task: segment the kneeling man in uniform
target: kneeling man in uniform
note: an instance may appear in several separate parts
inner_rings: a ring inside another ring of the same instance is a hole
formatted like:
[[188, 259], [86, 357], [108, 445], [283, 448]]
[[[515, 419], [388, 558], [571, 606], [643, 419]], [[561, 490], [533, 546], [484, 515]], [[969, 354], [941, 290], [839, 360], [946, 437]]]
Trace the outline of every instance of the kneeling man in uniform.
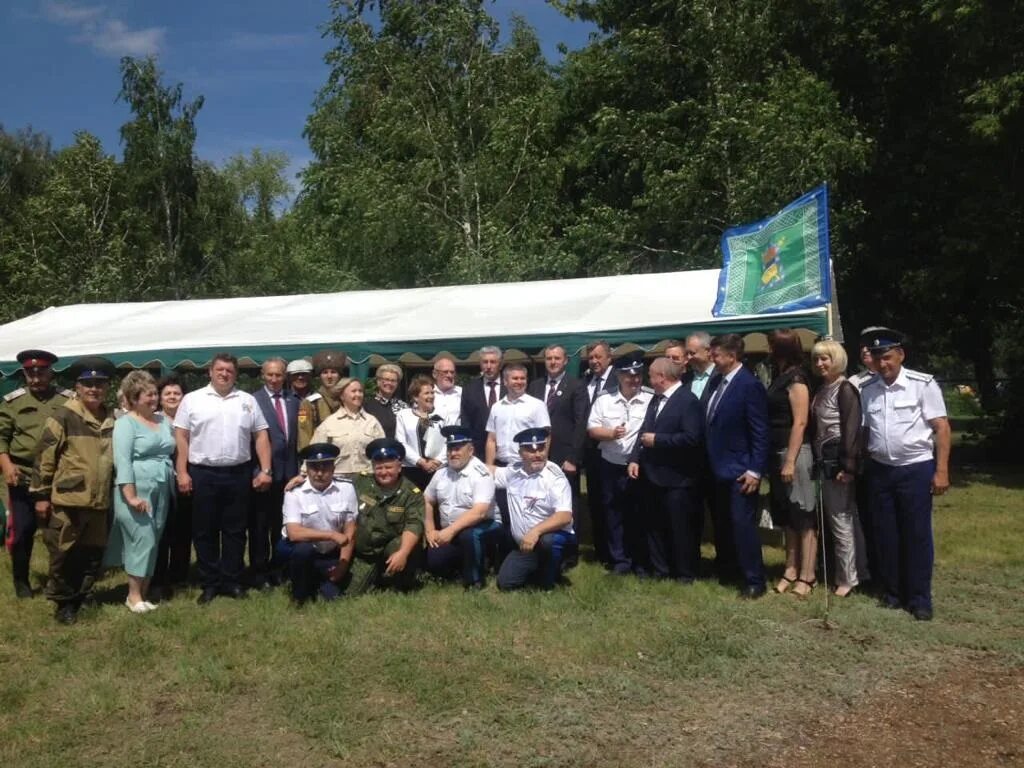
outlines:
[[482, 588], [484, 584], [484, 554], [500, 541], [502, 534], [501, 520], [495, 501], [495, 482], [484, 463], [474, 455], [473, 433], [468, 426], [454, 425], [440, 429], [447, 441], [447, 464], [435, 473], [424, 491], [426, 558], [426, 570], [436, 576], [450, 576], [461, 568], [462, 583], [465, 588]]
[[358, 517], [355, 536], [355, 548], [346, 595], [357, 595], [379, 588], [409, 589], [415, 586], [421, 551], [420, 544], [424, 529], [424, 510], [423, 497], [419, 489], [401, 474], [402, 460], [405, 454], [404, 445], [392, 438], [377, 438], [367, 445], [366, 454], [372, 463], [372, 473], [362, 473], [354, 479], [358, 505]]
[[519, 448], [520, 460], [509, 466], [494, 469], [496, 486], [507, 490], [511, 534], [517, 548], [507, 555], [498, 574], [498, 589], [514, 591], [531, 583], [549, 590], [559, 577], [564, 556], [576, 552], [577, 540], [573, 527], [571, 488], [565, 475], [555, 463], [548, 461], [548, 427], [524, 429], [513, 437]]
[[339, 453], [338, 446], [326, 443], [313, 443], [299, 453], [305, 463], [306, 481], [285, 493], [283, 505], [283, 524], [282, 537], [277, 546], [278, 557], [285, 563], [290, 575], [293, 600], [300, 605], [319, 595], [328, 600], [336, 598], [341, 593], [338, 585], [348, 573], [354, 549], [357, 513], [356, 495], [351, 482], [333, 478], [334, 463]]

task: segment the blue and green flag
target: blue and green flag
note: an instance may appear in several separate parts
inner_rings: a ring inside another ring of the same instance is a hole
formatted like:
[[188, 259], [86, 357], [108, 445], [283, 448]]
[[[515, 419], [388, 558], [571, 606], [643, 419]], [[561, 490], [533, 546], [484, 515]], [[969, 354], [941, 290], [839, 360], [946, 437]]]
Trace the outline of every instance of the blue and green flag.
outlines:
[[827, 188], [824, 184], [791, 203], [775, 215], [754, 223], [730, 228], [722, 236], [723, 265], [719, 279], [718, 294], [712, 313], [716, 316], [728, 316], [784, 312], [827, 305], [831, 300], [832, 290], [829, 261], [828, 206]]

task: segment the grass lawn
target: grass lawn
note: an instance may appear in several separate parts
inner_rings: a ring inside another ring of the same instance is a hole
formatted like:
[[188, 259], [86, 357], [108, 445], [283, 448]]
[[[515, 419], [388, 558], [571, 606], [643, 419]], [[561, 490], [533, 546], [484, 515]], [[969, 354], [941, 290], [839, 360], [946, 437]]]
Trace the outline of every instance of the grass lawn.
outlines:
[[[819, 587], [808, 601], [772, 594], [751, 605], [712, 581], [687, 588], [609, 577], [587, 562], [571, 572], [572, 586], [549, 594], [464, 593], [458, 586], [429, 585], [414, 595], [378, 595], [293, 611], [283, 591], [198, 608], [192, 592], [165, 604], [154, 615], [132, 616], [123, 606], [123, 574], [100, 584], [112, 602], [85, 611], [77, 627], [61, 628], [45, 600], [14, 601], [7, 557], [0, 564], [0, 766], [364, 766], [644, 766], [825, 764], [815, 750], [845, 723], [858, 722], [864, 737], [852, 754], [838, 755], [848, 765], [891, 764], [1009, 765], [1024, 758], [1018, 718], [1024, 706], [1024, 612], [1019, 605], [1024, 574], [1024, 472], [995, 474], [956, 474], [954, 491], [936, 501], [936, 621], [921, 624], [902, 612], [882, 610], [863, 595], [834, 604], [826, 628], [824, 591]], [[902, 726], [856, 720], [892, 710], [892, 721], [928, 711], [933, 683], [987, 715], [999, 709], [1004, 727], [985, 722], [1004, 741], [989, 753], [973, 744], [973, 727], [965, 726], [964, 755], [950, 754], [930, 735], [920, 741], [940, 753], [867, 759], [890, 728], [898, 739]], [[38, 544], [33, 569], [41, 579], [46, 561]], [[777, 574], [782, 553], [770, 548], [765, 555]]]

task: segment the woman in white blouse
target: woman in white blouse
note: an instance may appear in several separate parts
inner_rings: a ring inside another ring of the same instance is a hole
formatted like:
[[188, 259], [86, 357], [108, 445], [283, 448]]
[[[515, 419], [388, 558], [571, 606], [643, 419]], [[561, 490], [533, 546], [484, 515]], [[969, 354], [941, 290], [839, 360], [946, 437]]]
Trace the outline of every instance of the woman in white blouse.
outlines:
[[405, 447], [405, 457], [403, 461], [403, 474], [421, 490], [426, 487], [434, 473], [445, 463], [445, 441], [440, 432], [444, 420], [434, 412], [434, 383], [428, 376], [418, 375], [411, 382], [408, 389], [408, 395], [411, 406], [397, 413], [395, 437]]

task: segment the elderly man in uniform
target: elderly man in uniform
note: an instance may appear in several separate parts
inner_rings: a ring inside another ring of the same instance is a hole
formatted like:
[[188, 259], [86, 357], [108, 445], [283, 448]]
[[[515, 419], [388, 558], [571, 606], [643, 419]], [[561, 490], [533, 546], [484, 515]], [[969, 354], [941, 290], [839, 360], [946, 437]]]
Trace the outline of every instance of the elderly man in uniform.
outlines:
[[347, 364], [347, 357], [344, 352], [337, 350], [322, 350], [313, 356], [313, 366], [319, 376], [321, 385], [317, 392], [306, 395], [301, 402], [297, 416], [298, 425], [297, 446], [298, 450], [302, 450], [312, 442], [314, 432], [321, 422], [336, 411], [341, 405], [340, 400], [334, 393], [336, 386], [340, 380]]
[[575, 551], [577, 544], [572, 518], [572, 498], [569, 483], [561, 469], [548, 459], [549, 427], [525, 429], [513, 438], [519, 446], [520, 460], [509, 466], [494, 469], [496, 487], [507, 490], [512, 539], [517, 547], [505, 557], [498, 574], [498, 587], [502, 590], [516, 590], [531, 584], [550, 590], [561, 575], [563, 559]]
[[363, 407], [366, 412], [376, 418], [384, 431], [385, 437], [395, 437], [397, 421], [396, 414], [400, 411], [410, 406], [396, 394], [403, 377], [402, 368], [396, 364], [386, 363], [377, 368], [375, 377], [376, 385], [376, 391], [373, 397], [366, 400]]
[[628, 474], [628, 464], [652, 396], [641, 388], [645, 359], [642, 352], [622, 356], [614, 364], [618, 385], [618, 391], [597, 399], [591, 409], [587, 424], [589, 437], [597, 441], [601, 452], [601, 505], [606, 515], [605, 524], [612, 573], [621, 575], [636, 572], [640, 577], [647, 574], [646, 544], [639, 518], [640, 510], [637, 484]]
[[289, 362], [286, 368], [287, 387], [293, 394], [301, 400], [308, 396], [312, 392], [311, 383], [311, 379], [313, 371], [313, 367], [310, 361], [303, 358], [299, 358]]
[[424, 507], [422, 493], [401, 472], [404, 446], [393, 438], [378, 438], [367, 445], [366, 454], [372, 463], [372, 473], [364, 473], [356, 477], [354, 482], [358, 505], [358, 518], [355, 536], [355, 548], [349, 578], [343, 589], [348, 596], [362, 594], [374, 589], [391, 587], [403, 591], [415, 587], [424, 527]]
[[[220, 594], [235, 598], [245, 597], [241, 584], [248, 519], [249, 490], [264, 491], [272, 485], [271, 450], [267, 421], [253, 395], [236, 389], [237, 358], [223, 351], [214, 355], [209, 368], [210, 385], [185, 395], [174, 418], [178, 493], [193, 495], [193, 534], [202, 587], [197, 603], [204, 606]], [[250, 464], [253, 444], [258, 462], [256, 468]]]
[[327, 601], [340, 596], [339, 584], [347, 574], [353, 557], [358, 503], [352, 483], [333, 478], [334, 462], [341, 449], [328, 443], [313, 443], [301, 452], [300, 457], [305, 463], [307, 478], [300, 486], [287, 492], [284, 497], [282, 537], [277, 546], [278, 558], [286, 564], [290, 575], [292, 600], [300, 606], [318, 595]]
[[484, 587], [484, 555], [498, 543], [502, 528], [495, 500], [494, 480], [487, 468], [475, 455], [472, 431], [467, 426], [453, 425], [441, 429], [447, 441], [447, 465], [435, 473], [424, 491], [425, 520], [425, 568], [430, 574], [446, 577], [461, 569], [463, 587], [468, 589]]
[[[585, 467], [587, 491], [587, 502], [591, 524], [591, 532], [596, 558], [607, 567], [611, 567], [611, 559], [608, 547], [607, 534], [604, 525], [606, 515], [602, 505], [602, 493], [600, 484], [602, 476], [601, 452], [597, 441], [590, 440], [586, 443], [585, 458]], [[586, 381], [587, 393], [587, 417], [596, 400], [606, 393], [614, 392], [617, 388], [617, 379], [611, 368], [612, 352], [610, 344], [604, 340], [597, 340], [587, 345], [588, 372]]]
[[876, 576], [883, 605], [892, 608], [905, 608], [918, 620], [927, 621], [933, 618], [931, 586], [934, 557], [932, 522], [932, 496], [944, 494], [949, 486], [948, 462], [950, 450], [950, 428], [941, 391], [933, 376], [904, 368], [904, 334], [892, 329], [875, 327], [863, 342], [870, 350], [879, 374], [862, 386], [861, 395], [866, 450], [868, 455], [867, 472], [868, 495], [878, 560]]
[[29, 490], [39, 522], [45, 526], [43, 538], [50, 555], [49, 577], [46, 589], [47, 597], [56, 604], [55, 618], [62, 624], [73, 624], [99, 573], [108, 538], [113, 476], [112, 442], [114, 419], [105, 402], [114, 368], [110, 361], [98, 356], [78, 359], [71, 367], [77, 396], [55, 410], [46, 420], [36, 453]]
[[58, 361], [56, 356], [45, 350], [26, 350], [18, 353], [17, 360], [21, 365], [26, 386], [16, 389], [5, 396], [0, 404], [0, 466], [8, 492], [8, 532], [6, 543], [11, 556], [15, 594], [19, 598], [31, 598], [34, 594], [29, 579], [29, 566], [37, 524], [28, 490], [35, 453], [46, 420], [75, 393], [67, 389], [57, 390], [53, 385], [52, 365]]

